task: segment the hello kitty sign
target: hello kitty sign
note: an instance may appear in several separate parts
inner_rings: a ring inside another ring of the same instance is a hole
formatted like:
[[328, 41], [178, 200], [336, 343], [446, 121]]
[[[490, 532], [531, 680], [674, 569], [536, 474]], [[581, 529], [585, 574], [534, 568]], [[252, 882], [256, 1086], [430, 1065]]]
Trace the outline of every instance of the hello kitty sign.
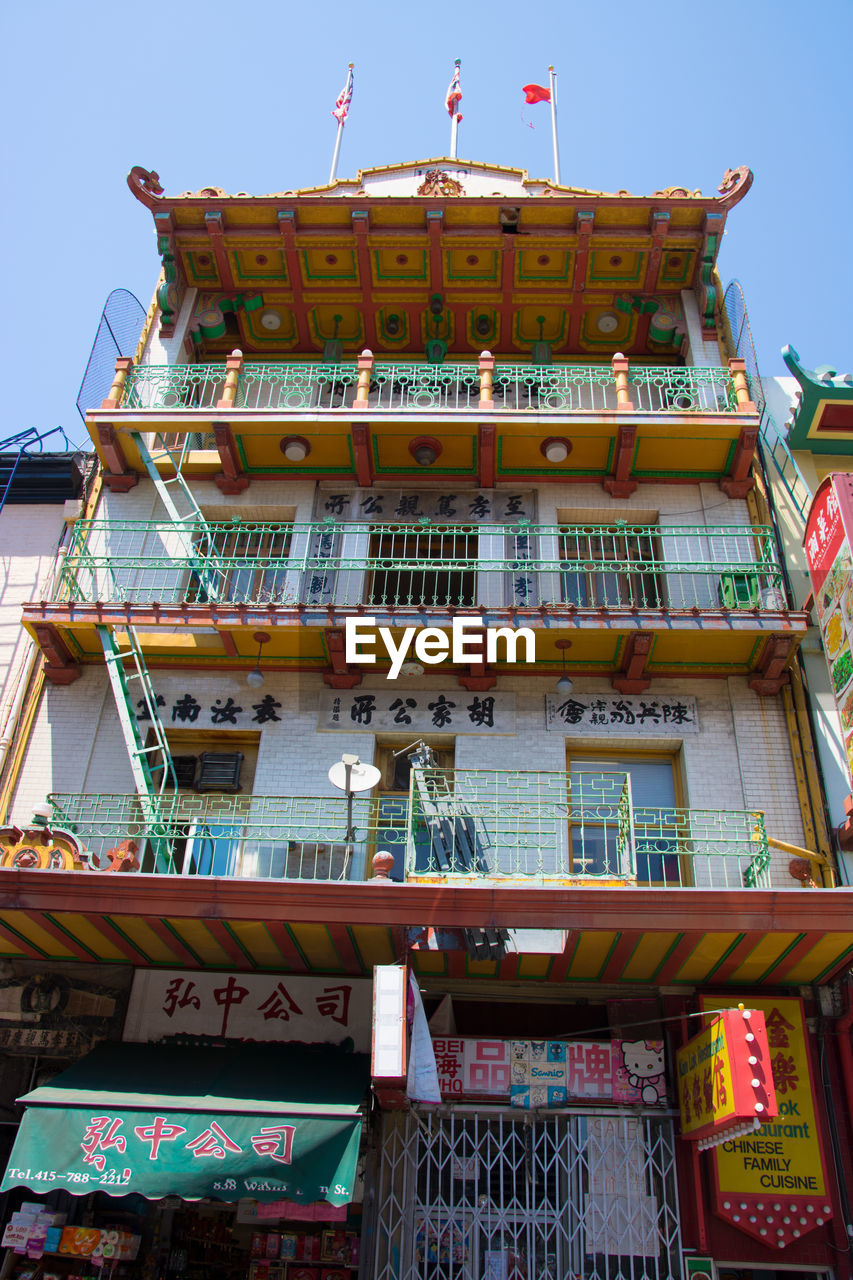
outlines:
[[438, 1037], [432, 1039], [442, 1097], [486, 1097], [510, 1101], [510, 1105], [524, 1109], [561, 1106], [571, 1101], [609, 1101], [653, 1107], [667, 1102], [663, 1041], [648, 1040], [552, 1040], [532, 1041]]

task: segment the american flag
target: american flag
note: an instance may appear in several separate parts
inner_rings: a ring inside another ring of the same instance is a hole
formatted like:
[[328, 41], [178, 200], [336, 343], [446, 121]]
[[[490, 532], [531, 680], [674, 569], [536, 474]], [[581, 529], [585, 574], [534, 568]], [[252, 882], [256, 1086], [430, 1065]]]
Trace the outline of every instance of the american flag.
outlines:
[[336, 101], [335, 107], [331, 114], [336, 118], [340, 125], [344, 125], [345, 121], [347, 117], [353, 94], [353, 64], [349, 64], [348, 74], [344, 87]]
[[457, 59], [455, 65], [454, 73], [447, 92], [446, 101], [446, 108], [451, 119], [456, 115], [459, 120], [463, 119], [459, 110], [459, 106], [462, 96], [460, 80], [460, 68], [461, 60]]

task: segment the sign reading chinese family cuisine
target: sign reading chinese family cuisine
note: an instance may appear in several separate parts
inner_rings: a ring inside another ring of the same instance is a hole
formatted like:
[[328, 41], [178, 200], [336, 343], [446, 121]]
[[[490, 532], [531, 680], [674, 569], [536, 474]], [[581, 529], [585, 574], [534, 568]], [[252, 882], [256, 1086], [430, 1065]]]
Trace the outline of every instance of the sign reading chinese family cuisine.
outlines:
[[512, 1106], [528, 1109], [561, 1106], [573, 1099], [590, 1099], [654, 1105], [666, 1102], [666, 1090], [663, 1045], [662, 1041], [523, 1041], [481, 1040], [453, 1037], [435, 1037], [433, 1043], [441, 1093], [453, 1097], [474, 1095], [509, 1100]]
[[420, 689], [369, 692], [324, 690], [319, 693], [318, 730], [356, 730], [361, 729], [424, 732], [515, 734], [515, 695], [511, 693], [469, 693], [459, 687], [441, 692], [424, 692]]
[[742, 1008], [722, 1012], [714, 1017], [710, 1025], [687, 1042], [677, 1053], [678, 1086], [682, 1135], [698, 1142], [700, 1150], [752, 1132], [778, 1114], [770, 1067], [764, 1015], [761, 1011]]
[[695, 698], [676, 696], [664, 698], [648, 696], [624, 696], [546, 694], [546, 728], [551, 731], [584, 730], [619, 733], [629, 729], [632, 736], [638, 734], [681, 734], [698, 732], [698, 718]]
[[853, 773], [853, 579], [851, 553], [853, 542], [853, 479], [847, 474], [832, 474], [824, 480], [815, 494], [807, 520], [804, 542], [813, 594], [834, 694], [841, 721], [849, 772]]
[[[763, 1012], [766, 1027], [767, 1053], [779, 1114], [751, 1135], [736, 1137], [713, 1147], [709, 1155], [713, 1167], [714, 1213], [769, 1247], [785, 1247], [832, 1216], [821, 1136], [816, 1116], [814, 1084], [811, 1071], [802, 1001], [789, 997], [749, 997], [750, 1010]], [[703, 1008], [717, 1008], [721, 1000], [703, 996], [699, 1001]], [[776, 1207], [784, 1199], [784, 1210]]]
[[290, 975], [143, 970], [135, 971], [124, 1032], [123, 1040], [152, 1042], [190, 1036], [243, 1041], [268, 1042], [339, 1043], [352, 1037], [357, 1053], [370, 1050], [372, 982], [368, 979], [296, 977]]
[[155, 1200], [174, 1193], [190, 1200], [210, 1196], [231, 1201], [247, 1196], [261, 1201], [292, 1199], [307, 1203], [322, 1200], [341, 1205], [351, 1200], [362, 1122], [350, 1116], [294, 1116], [174, 1111], [166, 1104], [156, 1109], [122, 1110], [103, 1105], [99, 1108], [30, 1106], [25, 1112], [0, 1190], [23, 1185], [40, 1192], [60, 1189], [79, 1196], [101, 1189], [111, 1195], [138, 1194]]
[[331, 517], [337, 522], [405, 523], [426, 520], [438, 523], [450, 521], [455, 525], [502, 523], [515, 520], [533, 520], [535, 512], [535, 496], [533, 491], [467, 490], [458, 488], [453, 492], [446, 490], [390, 491], [358, 490], [347, 492], [320, 491], [317, 502], [317, 515], [322, 518]]

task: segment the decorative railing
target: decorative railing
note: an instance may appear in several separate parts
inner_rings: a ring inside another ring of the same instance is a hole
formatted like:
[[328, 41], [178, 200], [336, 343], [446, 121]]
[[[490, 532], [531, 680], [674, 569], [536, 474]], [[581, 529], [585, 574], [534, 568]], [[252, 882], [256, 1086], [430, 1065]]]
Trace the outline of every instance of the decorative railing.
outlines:
[[109, 863], [108, 852], [131, 840], [143, 872], [281, 880], [330, 880], [363, 879], [381, 829], [383, 848], [404, 850], [409, 806], [405, 796], [384, 803], [381, 814], [374, 800], [358, 797], [353, 800], [351, 840], [347, 840], [348, 820], [346, 797], [286, 797], [175, 793], [160, 799], [107, 793], [103, 794], [54, 794], [48, 797], [54, 812], [53, 823], [74, 833], [95, 870]]
[[214, 408], [222, 396], [225, 384], [225, 366], [210, 364], [187, 365], [135, 365], [128, 370], [122, 407], [130, 409], [169, 409]]
[[614, 356], [610, 364], [499, 364], [486, 352], [476, 363], [377, 362], [367, 350], [354, 363], [246, 362], [237, 352], [223, 364], [171, 365], [134, 365], [129, 358], [121, 358], [105, 406], [132, 410], [213, 409], [220, 411], [261, 410], [285, 411], [332, 410], [549, 413], [618, 411], [657, 414], [678, 413], [755, 412], [741, 360], [729, 361], [729, 368], [630, 365], [625, 356]]
[[157, 801], [132, 795], [52, 794], [53, 824], [73, 832], [95, 869], [109, 865], [111, 852], [129, 840], [143, 872], [279, 880], [361, 880], [370, 874], [372, 856], [381, 851], [394, 855], [392, 878], [596, 883], [600, 884], [733, 889], [770, 886], [770, 855], [762, 813], [650, 807], [632, 804], [630, 778], [625, 774], [426, 769], [413, 784], [410, 796], [355, 797], [351, 837], [348, 841], [346, 798], [290, 797], [176, 794]]
[[410, 832], [406, 854], [409, 876], [486, 876], [496, 878], [576, 879], [666, 887], [768, 887], [770, 859], [762, 813], [700, 810], [634, 805], [629, 774], [574, 771], [568, 774], [519, 771], [426, 769], [412, 775]]
[[631, 367], [628, 380], [631, 390], [631, 398], [640, 412], [738, 412], [738, 400], [733, 380], [728, 370], [719, 368], [666, 366], [668, 367]]
[[299, 523], [242, 522], [236, 519], [219, 523], [189, 520], [179, 525], [168, 521], [77, 521], [58, 579], [58, 595], [74, 601], [144, 604], [213, 603], [366, 606], [381, 608], [550, 606], [655, 610], [719, 609], [746, 610], [785, 608], [785, 597], [772, 532], [768, 526], [702, 526], [433, 524]]

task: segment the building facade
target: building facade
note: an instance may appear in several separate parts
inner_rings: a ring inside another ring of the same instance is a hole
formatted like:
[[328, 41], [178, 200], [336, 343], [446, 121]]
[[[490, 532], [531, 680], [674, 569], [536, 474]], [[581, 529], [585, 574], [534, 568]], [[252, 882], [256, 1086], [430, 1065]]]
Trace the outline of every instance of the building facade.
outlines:
[[[370, 170], [328, 187], [253, 197], [212, 189], [170, 198], [154, 173], [132, 169], [128, 186], [153, 214], [163, 272], [135, 358], [120, 358], [108, 396], [86, 416], [100, 464], [100, 491], [74, 528], [50, 592], [25, 604], [22, 624], [42, 652], [45, 683], [10, 788], [0, 943], [10, 963], [78, 991], [82, 969], [115, 987], [115, 1019], [92, 1037], [107, 1041], [49, 1081], [36, 1073], [3, 1188], [18, 1199], [58, 1180], [67, 1227], [121, 1231], [109, 1190], [151, 1198], [137, 1260], [107, 1254], [120, 1269], [179, 1277], [215, 1265], [259, 1280], [448, 1278], [668, 1277], [783, 1269], [848, 1276], [849, 1068], [842, 1035], [853, 930], [816, 769], [799, 651], [809, 616], [789, 594], [765, 488], [754, 483], [760, 421], [742, 361], [727, 344], [715, 258], [729, 214], [751, 185], [749, 170], [729, 171], [713, 197], [675, 187], [642, 198], [532, 182], [522, 170], [441, 159]], [[724, 1051], [720, 1010], [742, 1018]], [[744, 1070], [751, 1108], [731, 1109]]]

